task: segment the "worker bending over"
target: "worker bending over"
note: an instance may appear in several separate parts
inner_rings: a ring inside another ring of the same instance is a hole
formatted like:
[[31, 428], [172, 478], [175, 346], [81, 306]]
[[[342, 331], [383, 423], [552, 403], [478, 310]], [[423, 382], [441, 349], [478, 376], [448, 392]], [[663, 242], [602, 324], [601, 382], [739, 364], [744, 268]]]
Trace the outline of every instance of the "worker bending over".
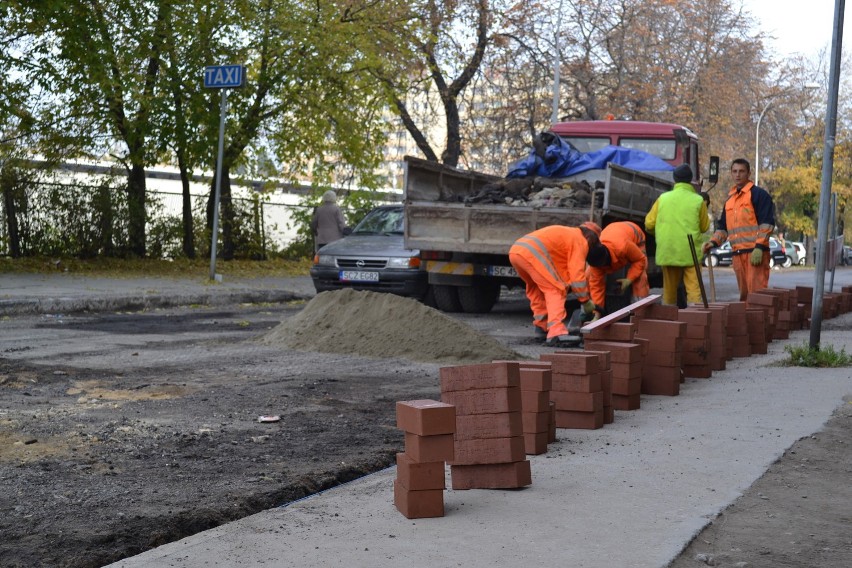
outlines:
[[598, 308], [604, 308], [606, 299], [606, 284], [607, 276], [627, 267], [626, 277], [618, 279], [622, 294], [631, 289], [632, 302], [648, 296], [650, 292], [647, 274], [646, 238], [642, 229], [635, 223], [625, 221], [612, 223], [603, 228], [599, 238], [600, 244], [590, 249], [587, 261], [589, 265], [587, 273], [591, 299]]
[[585, 270], [589, 249], [599, 243], [600, 227], [592, 222], [585, 222], [579, 227], [569, 227], [558, 225], [548, 226], [528, 234], [515, 242], [509, 252], [510, 262], [526, 285], [526, 292], [533, 315], [533, 322], [537, 337], [546, 338], [546, 344], [553, 346], [562, 346], [574, 343], [569, 335], [566, 323], [566, 300], [569, 289], [575, 293], [585, 313], [589, 314], [594, 311], [594, 304], [590, 299]]
[[[681, 164], [673, 172], [674, 185], [672, 189], [662, 194], [653, 205], [645, 220], [646, 231], [656, 237], [656, 264], [661, 267], [663, 274], [663, 304], [677, 305], [677, 288], [683, 281], [689, 303], [701, 303], [701, 295], [699, 277], [694, 268], [693, 251], [698, 258], [701, 247], [702, 236], [709, 228], [709, 219], [706, 204], [702, 196], [698, 194], [691, 183], [693, 172], [687, 164]], [[695, 249], [691, 251], [688, 235], [692, 235]]]
[[738, 285], [741, 301], [745, 301], [749, 293], [768, 287], [770, 254], [769, 239], [775, 225], [775, 209], [773, 201], [769, 193], [749, 180], [751, 166], [747, 160], [741, 158], [733, 160], [731, 168], [731, 175], [734, 185], [729, 192], [728, 197], [712, 238], [702, 247], [705, 253], [729, 239], [733, 253], [732, 262]]

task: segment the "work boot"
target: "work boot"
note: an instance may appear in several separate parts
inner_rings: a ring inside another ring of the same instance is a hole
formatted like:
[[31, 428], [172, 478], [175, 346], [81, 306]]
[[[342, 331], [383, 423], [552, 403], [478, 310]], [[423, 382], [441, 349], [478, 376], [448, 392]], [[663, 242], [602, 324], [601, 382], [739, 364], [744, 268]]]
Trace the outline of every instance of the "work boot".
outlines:
[[559, 348], [564, 347], [577, 347], [582, 341], [582, 337], [577, 335], [564, 334], [557, 336], [551, 337], [546, 340], [546, 345], [549, 347], [555, 347]]
[[537, 326], [534, 326], [534, 329], [535, 339], [540, 342], [544, 342], [546, 340], [547, 336], [547, 331]]

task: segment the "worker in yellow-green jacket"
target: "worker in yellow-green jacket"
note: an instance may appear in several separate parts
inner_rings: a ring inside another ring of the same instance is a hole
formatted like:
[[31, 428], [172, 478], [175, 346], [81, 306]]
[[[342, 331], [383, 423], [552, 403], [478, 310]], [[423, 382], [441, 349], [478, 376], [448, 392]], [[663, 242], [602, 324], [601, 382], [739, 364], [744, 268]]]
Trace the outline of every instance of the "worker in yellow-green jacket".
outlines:
[[698, 303], [702, 301], [698, 276], [694, 268], [693, 253], [690, 249], [688, 235], [692, 235], [695, 255], [700, 259], [703, 234], [709, 229], [709, 220], [706, 203], [691, 184], [693, 173], [689, 165], [683, 163], [673, 171], [674, 187], [659, 197], [645, 219], [646, 232], [655, 236], [656, 244], [655, 263], [662, 268], [663, 276], [663, 304], [677, 305], [677, 288], [683, 281], [686, 291], [688, 303]]

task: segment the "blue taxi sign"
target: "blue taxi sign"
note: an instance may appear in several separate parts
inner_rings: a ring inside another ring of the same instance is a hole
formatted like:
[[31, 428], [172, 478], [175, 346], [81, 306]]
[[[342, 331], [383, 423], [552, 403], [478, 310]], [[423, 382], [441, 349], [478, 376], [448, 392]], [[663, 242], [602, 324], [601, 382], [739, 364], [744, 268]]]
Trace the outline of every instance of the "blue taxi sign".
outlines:
[[245, 79], [245, 67], [242, 65], [224, 65], [220, 66], [208, 66], [204, 68], [204, 88], [235, 88], [243, 86]]

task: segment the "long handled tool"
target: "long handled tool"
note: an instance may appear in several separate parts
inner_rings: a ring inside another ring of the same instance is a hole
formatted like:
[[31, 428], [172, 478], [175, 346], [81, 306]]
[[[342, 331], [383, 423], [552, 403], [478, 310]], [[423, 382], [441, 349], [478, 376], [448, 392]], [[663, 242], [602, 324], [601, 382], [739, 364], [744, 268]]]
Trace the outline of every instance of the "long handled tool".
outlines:
[[708, 304], [707, 297], [704, 285], [701, 271], [697, 255], [695, 249], [694, 240], [692, 234], [687, 234], [694, 266], [698, 281], [703, 304], [705, 309], [709, 307]]
[[716, 303], [716, 295], [714, 277], [712, 259], [708, 259], [707, 264], [709, 276], [710, 290], [710, 301]]

